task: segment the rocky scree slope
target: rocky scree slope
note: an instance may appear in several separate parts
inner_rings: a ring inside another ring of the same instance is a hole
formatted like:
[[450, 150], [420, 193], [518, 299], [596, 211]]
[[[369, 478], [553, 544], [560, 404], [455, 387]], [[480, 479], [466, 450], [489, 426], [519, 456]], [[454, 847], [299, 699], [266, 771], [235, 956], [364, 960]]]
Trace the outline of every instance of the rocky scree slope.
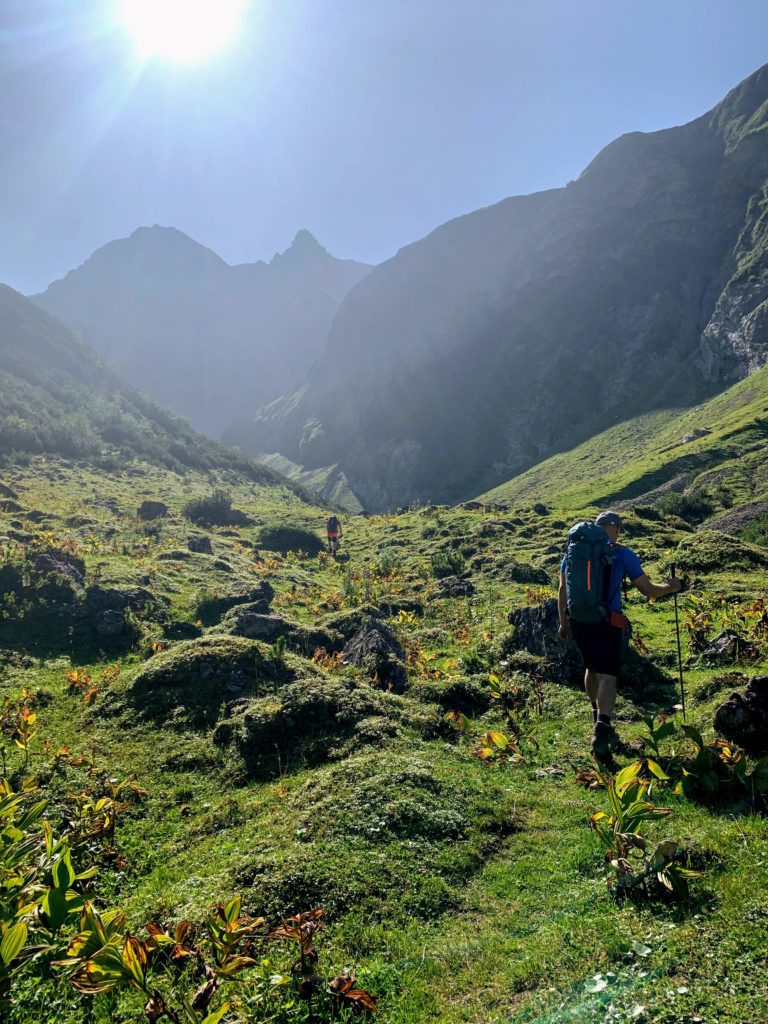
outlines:
[[686, 125], [652, 133], [629, 133], [606, 147], [577, 179], [561, 189], [507, 200], [448, 223], [375, 269], [343, 302], [331, 327], [325, 360], [314, 368], [302, 389], [261, 410], [237, 440], [250, 452], [277, 452], [308, 469], [337, 463], [365, 508], [382, 509], [422, 500], [452, 501], [478, 493], [617, 422], [652, 409], [691, 404], [765, 362], [766, 244], [766, 191], [768, 177], [768, 65], [739, 85], [711, 112]]
[[230, 423], [283, 392], [305, 373], [311, 362], [320, 355], [331, 322], [342, 298], [371, 269], [368, 265], [331, 256], [307, 231], [299, 231], [290, 248], [270, 261], [230, 266], [210, 250], [176, 229], [157, 226], [138, 228], [129, 238], [112, 241], [33, 300], [63, 321], [126, 377], [207, 433], [218, 434]]

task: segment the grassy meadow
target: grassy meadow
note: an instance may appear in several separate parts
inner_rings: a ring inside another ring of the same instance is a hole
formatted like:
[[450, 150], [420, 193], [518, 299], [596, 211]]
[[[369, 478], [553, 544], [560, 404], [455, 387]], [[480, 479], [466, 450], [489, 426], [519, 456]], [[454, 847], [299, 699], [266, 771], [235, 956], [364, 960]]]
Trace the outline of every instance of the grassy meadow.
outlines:
[[[48, 820], [55, 835], [69, 834], [74, 872], [95, 868], [93, 877], [63, 881], [72, 910], [55, 929], [52, 905], [25, 911], [30, 945], [35, 927], [48, 929], [37, 947], [4, 964], [0, 987], [9, 1024], [163, 1020], [151, 991], [162, 992], [168, 1019], [200, 1022], [353, 1020], [368, 1012], [358, 999], [328, 993], [327, 979], [345, 975], [376, 1000], [375, 1018], [387, 1024], [587, 1021], [732, 1024], [765, 1020], [768, 835], [760, 773], [746, 756], [737, 771], [716, 757], [706, 786], [695, 738], [682, 732], [673, 603], [629, 596], [634, 643], [617, 708], [617, 729], [632, 748], [618, 758], [621, 768], [643, 760], [641, 796], [672, 813], [641, 825], [650, 850], [662, 839], [676, 840], [675, 865], [691, 872], [687, 894], [670, 891], [652, 872], [642, 884], [622, 890], [589, 817], [610, 809], [609, 793], [587, 754], [592, 716], [575, 671], [560, 677], [546, 657], [523, 649], [508, 614], [552, 598], [567, 527], [600, 502], [644, 493], [684, 471], [721, 473], [707, 491], [711, 516], [758, 496], [754, 481], [766, 479], [759, 441], [767, 377], [760, 373], [680, 420], [664, 412], [609, 431], [594, 475], [595, 440], [463, 508], [429, 507], [388, 516], [346, 517], [339, 560], [322, 551], [327, 512], [275, 483], [244, 482], [232, 471], [174, 473], [137, 460], [109, 472], [67, 459], [34, 457], [6, 465], [0, 531], [5, 570], [0, 638], [4, 774], [14, 792], [33, 776], [47, 805], [32, 833]], [[626, 538], [656, 581], [674, 560], [691, 578], [694, 593], [680, 600], [688, 723], [710, 744], [714, 708], [768, 662], [763, 607], [768, 549], [656, 510], [652, 503], [627, 513]], [[243, 940], [241, 965], [217, 975], [212, 999], [192, 1004], [213, 962], [172, 945], [148, 952], [150, 964], [112, 987], [96, 972], [105, 989], [90, 995], [70, 966], [83, 897], [103, 916], [120, 907], [128, 935], [148, 940], [147, 923], [171, 935], [180, 920], [196, 922], [201, 950], [212, 948], [206, 916], [238, 895], [241, 915], [266, 918]], [[402, 695], [363, 666], [345, 665], [340, 647], [369, 615], [385, 623], [400, 646], [409, 681]], [[182, 514], [186, 504], [219, 490], [246, 516], [242, 525], [193, 524]], [[285, 918], [322, 907], [324, 926], [304, 960], [290, 937], [273, 934]], [[751, 641], [748, 658], [709, 663], [699, 655], [702, 642], [729, 626]], [[34, 559], [48, 551], [69, 554], [75, 582], [41, 570]], [[71, 611], [86, 587], [94, 588], [103, 633]], [[18, 878], [5, 855], [5, 938]], [[165, 502], [167, 515], [144, 521], [136, 512], [145, 500]], [[673, 723], [655, 747], [644, 717]], [[48, 857], [32, 900], [54, 881]], [[5, 845], [17, 843], [6, 792]], [[679, 448], [681, 426], [709, 431]], [[445, 579], [458, 578], [465, 592], [451, 597]]]

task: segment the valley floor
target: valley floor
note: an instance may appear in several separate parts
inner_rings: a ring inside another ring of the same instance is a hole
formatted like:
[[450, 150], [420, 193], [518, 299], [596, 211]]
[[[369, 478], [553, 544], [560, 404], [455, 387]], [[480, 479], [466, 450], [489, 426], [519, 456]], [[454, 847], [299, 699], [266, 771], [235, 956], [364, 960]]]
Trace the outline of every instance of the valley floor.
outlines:
[[[266, 917], [233, 980], [225, 977], [204, 1012], [184, 1004], [207, 978], [193, 956], [177, 970], [150, 952], [153, 979], [187, 1021], [306, 1021], [357, 1018], [354, 1000], [329, 996], [325, 980], [347, 971], [377, 1002], [376, 1019], [389, 1024], [601, 1021], [667, 1024], [742, 1024], [767, 1020], [768, 824], [765, 815], [768, 767], [713, 746], [713, 712], [731, 692], [768, 670], [768, 647], [763, 610], [768, 549], [719, 534], [696, 534], [684, 520], [627, 513], [627, 539], [656, 580], [676, 560], [694, 579], [694, 595], [681, 601], [687, 717], [703, 737], [681, 730], [673, 604], [629, 598], [635, 645], [621, 684], [617, 725], [630, 750], [618, 758], [621, 768], [642, 761], [642, 797], [672, 814], [640, 825], [651, 849], [666, 838], [678, 842], [678, 866], [691, 870], [688, 896], [672, 893], [655, 877], [622, 895], [590, 817], [613, 806], [588, 754], [591, 712], [570, 663], [524, 646], [507, 616], [552, 598], [566, 530], [584, 506], [427, 508], [395, 516], [345, 518], [340, 559], [323, 552], [326, 512], [275, 486], [245, 484], [226, 474], [181, 477], [138, 463], [109, 474], [67, 461], [34, 459], [7, 469], [0, 527], [4, 572], [0, 631], [3, 773], [14, 788], [35, 776], [55, 835], [70, 835], [74, 872], [96, 867], [95, 877], [66, 882], [102, 913], [121, 907], [130, 933], [146, 941], [148, 921], [166, 930], [185, 918], [201, 924], [214, 906], [240, 894], [243, 914]], [[79, 925], [79, 900], [55, 929], [52, 909], [19, 909], [7, 850], [19, 839], [5, 828], [0, 989], [10, 1024], [140, 1021], [148, 996], [134, 978], [91, 995], [62, 980]], [[299, 998], [292, 942], [260, 938], [284, 917], [324, 909], [312, 1001]], [[181, 512], [186, 503], [219, 489], [246, 515], [242, 525], [194, 526]], [[371, 617], [383, 624], [391, 648], [355, 663], [341, 652]], [[700, 642], [730, 627], [750, 641], [740, 656], [704, 661]], [[24, 915], [57, 953], [13, 951], [8, 934]], [[163, 501], [168, 514], [146, 521], [136, 515], [145, 500]], [[51, 865], [40, 876], [40, 891], [56, 887]], [[672, 726], [653, 740], [664, 717]]]

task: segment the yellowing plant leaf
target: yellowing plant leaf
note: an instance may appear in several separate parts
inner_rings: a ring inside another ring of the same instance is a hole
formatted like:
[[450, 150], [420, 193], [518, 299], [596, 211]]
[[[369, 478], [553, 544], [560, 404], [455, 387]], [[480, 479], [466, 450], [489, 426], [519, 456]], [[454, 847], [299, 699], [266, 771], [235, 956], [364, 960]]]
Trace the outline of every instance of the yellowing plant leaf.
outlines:
[[26, 923], [22, 920], [18, 921], [7, 930], [0, 944], [0, 957], [7, 968], [13, 962], [22, 950], [27, 940], [28, 930]]

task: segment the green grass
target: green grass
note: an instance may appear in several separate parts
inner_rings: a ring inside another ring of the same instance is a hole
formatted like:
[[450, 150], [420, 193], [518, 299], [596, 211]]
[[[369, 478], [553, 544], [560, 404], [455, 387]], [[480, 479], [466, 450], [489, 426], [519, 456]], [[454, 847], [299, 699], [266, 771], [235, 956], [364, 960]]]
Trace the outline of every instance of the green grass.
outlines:
[[[31, 544], [75, 549], [104, 587], [147, 587], [166, 600], [169, 617], [194, 623], [201, 600], [267, 581], [276, 589], [271, 613], [318, 628], [337, 612], [398, 597], [419, 609], [390, 619], [409, 661], [410, 687], [405, 697], [377, 694], [377, 712], [321, 752], [311, 746], [312, 723], [294, 722], [300, 742], [269, 777], [250, 778], [235, 747], [213, 743], [214, 728], [229, 712], [214, 702], [206, 725], [137, 714], [125, 696], [152, 653], [152, 643], [173, 647], [152, 615], [139, 623], [139, 642], [128, 652], [102, 658], [93, 650], [77, 663], [100, 685], [90, 708], [65, 678], [78, 654], [4, 624], [2, 694], [26, 688], [47, 695], [39, 704], [40, 735], [89, 753], [112, 778], [134, 773], [148, 797], [126, 809], [116, 831], [121, 863], [101, 861], [97, 887], [106, 904], [123, 908], [137, 931], [149, 920], [201, 919], [214, 903], [240, 891], [246, 909], [276, 924], [283, 914], [324, 905], [327, 927], [318, 939], [323, 977], [348, 966], [379, 999], [378, 1019], [387, 1024], [600, 1021], [758, 1021], [768, 998], [764, 956], [767, 823], [743, 799], [712, 808], [661, 791], [657, 798], [675, 811], [650, 837], [675, 836], [706, 859], [706, 876], [693, 882], [691, 904], [619, 901], [607, 890], [600, 847], [586, 824], [591, 813], [607, 805], [605, 795], [575, 786], [573, 766], [586, 766], [591, 719], [587, 700], [577, 688], [544, 682], [542, 714], [530, 713], [538, 747], [527, 746], [523, 763], [485, 764], [473, 753], [486, 730], [507, 728], [497, 708], [470, 718], [464, 737], [445, 720], [434, 698], [468, 673], [462, 666], [482, 657], [508, 685], [533, 686], [507, 657], [509, 610], [552, 593], [565, 532], [576, 512], [644, 477], [663, 476], [667, 463], [691, 452], [710, 470], [738, 444], [738, 466], [760, 466], [755, 420], [767, 403], [768, 376], [759, 375], [683, 419], [685, 430], [708, 424], [713, 433], [680, 447], [681, 421], [670, 412], [619, 428], [577, 452], [601, 451], [602, 470], [596, 483], [573, 452], [509, 485], [514, 512], [438, 508], [367, 519], [345, 517], [340, 561], [259, 549], [265, 531], [298, 527], [323, 539], [327, 510], [307, 504], [286, 486], [245, 481], [227, 470], [179, 475], [136, 461], [111, 474], [79, 462], [37, 458], [15, 467], [2, 481], [17, 492], [21, 512], [0, 513], [0, 533], [28, 533], [30, 542], [4, 542], [8, 558]], [[681, 519], [658, 521], [629, 513], [627, 535], [654, 579], [686, 552], [703, 591], [747, 601], [764, 592], [763, 550], [697, 534]], [[670, 601], [649, 605], [636, 593], [629, 599], [629, 616], [669, 683], [652, 694], [621, 688], [617, 726], [628, 741], [642, 736], [641, 714], [677, 704], [674, 610]], [[21, 983], [9, 1019], [12, 1024], [139, 1021], [142, 1007], [131, 997], [78, 997], [67, 985]], [[693, 659], [683, 635], [689, 717], [711, 739], [713, 710], [735, 684], [722, 676], [734, 666], [709, 668]], [[223, 488], [254, 523], [241, 529], [192, 527], [180, 514], [185, 503]], [[477, 589], [473, 598], [433, 599], [437, 584], [433, 566], [462, 564]], [[338, 684], [365, 681], [358, 670], [332, 663], [311, 666], [292, 654], [309, 685], [319, 671]], [[85, 768], [67, 767], [51, 783], [56, 798], [96, 783]], [[134, 517], [143, 499], [163, 500], [171, 513], [147, 527]], [[185, 542], [191, 533], [209, 535], [214, 554], [189, 554]], [[269, 949], [274, 969], [289, 970], [289, 950]], [[121, 666], [116, 680], [101, 682], [106, 663]], [[529, 508], [539, 498], [558, 511], [540, 514]], [[45, 774], [44, 752], [37, 746], [32, 767]], [[276, 1019], [306, 1020], [301, 1005]], [[767, 669], [760, 663], [741, 667], [751, 674]]]
[[568, 452], [554, 456], [525, 473], [483, 495], [481, 500], [518, 505], [542, 501], [558, 509], [577, 511], [631, 499], [642, 500], [642, 496], [678, 478], [685, 478], [685, 488], [707, 487], [716, 492], [715, 499], [723, 507], [756, 499], [768, 491], [763, 453], [768, 439], [768, 368], [764, 368], [703, 404], [691, 409], [672, 409], [651, 413], [620, 423]]

